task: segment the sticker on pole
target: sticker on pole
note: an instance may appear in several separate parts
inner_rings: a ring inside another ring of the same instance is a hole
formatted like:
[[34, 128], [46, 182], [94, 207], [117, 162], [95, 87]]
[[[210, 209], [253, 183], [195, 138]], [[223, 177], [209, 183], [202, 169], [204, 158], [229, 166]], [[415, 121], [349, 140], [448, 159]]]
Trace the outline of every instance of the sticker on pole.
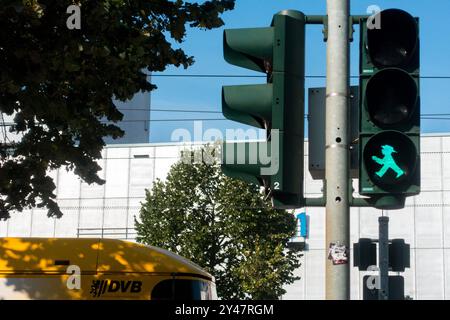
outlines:
[[328, 259], [332, 261], [333, 265], [338, 265], [347, 264], [348, 262], [348, 250], [346, 246], [345, 245], [341, 245], [338, 241], [334, 243], [330, 243], [329, 248], [328, 255]]

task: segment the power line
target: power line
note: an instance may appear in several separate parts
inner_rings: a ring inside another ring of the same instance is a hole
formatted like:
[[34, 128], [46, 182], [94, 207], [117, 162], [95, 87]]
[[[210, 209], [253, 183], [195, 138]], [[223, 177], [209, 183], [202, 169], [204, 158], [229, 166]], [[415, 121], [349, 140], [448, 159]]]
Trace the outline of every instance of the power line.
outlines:
[[236, 75], [216, 74], [184, 74], [186, 75], [180, 74], [161, 74], [155, 75], [157, 74], [152, 74], [152, 77], [170, 77], [191, 78], [267, 78], [267, 76], [265, 75]]
[[[180, 122], [203, 121], [233, 121], [225, 118], [212, 118], [208, 119], [204, 118], [194, 118], [192, 119], [146, 119], [124, 120], [113, 123], [118, 125], [121, 123], [146, 122]], [[422, 120], [437, 120], [446, 121], [450, 120], [450, 114], [448, 117], [444, 117], [436, 116], [437, 117], [425, 116], [421, 117]], [[0, 123], [0, 127], [10, 127], [15, 125], [16, 124], [10, 123]], [[113, 122], [101, 122], [104, 124], [108, 123], [112, 123]]]
[[177, 109], [160, 109], [156, 108], [146, 109], [140, 109], [130, 108], [124, 109], [118, 108], [119, 111], [143, 111], [150, 112], [148, 111], [155, 112], [171, 112], [190, 113], [215, 113], [213, 114], [220, 113], [220, 114], [223, 112], [219, 111], [197, 110]]
[[[147, 110], [139, 109], [119, 109], [120, 111], [125, 110], [123, 111], [128, 111], [128, 110], [132, 111], [136, 110], [137, 111], [141, 110], [144, 111], [168, 112], [193, 113], [207, 113], [222, 114], [222, 111], [217, 111], [203, 110], [195, 109], [191, 110], [185, 109], [157, 109], [152, 108]], [[450, 117], [450, 113], [432, 113], [430, 114], [422, 114], [421, 117]], [[305, 113], [305, 117], [309, 116]]]
[[[181, 121], [233, 121], [226, 118], [213, 118], [207, 119], [197, 118], [194, 118], [190, 119], [145, 119], [127, 120], [123, 120], [119, 122], [139, 122], [143, 121], [154, 122], [167, 122], [176, 121], [174, 122]], [[431, 115], [423, 116], [419, 117], [424, 120], [450, 120], [450, 114], [448, 115], [443, 116], [437, 115], [436, 116], [429, 114]], [[306, 119], [309, 115], [303, 115]], [[222, 112], [217, 112], [220, 113]]]
[[[152, 74], [152, 77], [157, 77], [180, 78], [267, 78], [267, 75], [244, 75], [222, 74]], [[419, 79], [443, 79], [447, 80], [450, 79], [450, 76], [436, 76], [420, 76]], [[305, 78], [314, 79], [326, 79], [326, 75], [306, 75]], [[353, 75], [349, 77], [355, 79], [361, 78], [357, 75]]]
[[[123, 122], [166, 122], [193, 121], [225, 121], [230, 119], [222, 118], [202, 119], [198, 118], [200, 119], [143, 119], [127, 120], [123, 120], [117, 123], [119, 124]], [[108, 122], [101, 122], [104, 123], [110, 123]]]
[[[222, 111], [216, 110], [210, 110], [190, 109], [192, 110], [186, 109], [178, 109], [181, 107], [177, 107], [177, 109], [164, 109], [158, 108], [144, 109], [132, 108], [122, 109], [118, 108], [119, 111], [144, 111], [148, 112], [149, 111], [153, 112], [182, 113], [190, 113], [213, 114], [222, 114]], [[428, 114], [422, 114], [421, 116], [422, 118], [429, 117], [445, 117], [450, 117], [450, 113], [432, 113]], [[158, 121], [162, 120], [165, 121], [165, 119], [155, 119], [149, 121]], [[135, 120], [123, 120], [120, 122], [133, 121]], [[308, 113], [303, 116], [308, 117]], [[205, 120], [216, 120], [216, 119], [207, 119]], [[218, 121], [223, 119], [217, 119]], [[9, 125], [13, 125], [10, 122]], [[145, 121], [141, 119], [140, 121]], [[190, 120], [189, 118], [185, 120]], [[196, 118], [192, 120], [197, 120]], [[170, 120], [172, 119], [167, 119]]]
[[207, 113], [222, 114], [222, 111], [216, 111], [198, 110], [184, 110], [178, 109], [180, 110], [172, 109], [151, 109], [151, 111], [164, 112], [175, 112], [198, 113]]

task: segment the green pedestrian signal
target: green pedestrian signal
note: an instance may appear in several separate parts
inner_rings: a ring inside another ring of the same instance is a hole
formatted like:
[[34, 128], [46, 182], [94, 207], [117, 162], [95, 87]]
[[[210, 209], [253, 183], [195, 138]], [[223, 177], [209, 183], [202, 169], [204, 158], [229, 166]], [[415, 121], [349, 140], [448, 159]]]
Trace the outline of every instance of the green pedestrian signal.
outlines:
[[374, 135], [369, 139], [364, 138], [364, 145], [361, 162], [364, 166], [363, 175], [363, 179], [360, 183], [365, 189], [360, 191], [364, 193], [380, 192], [382, 189], [384, 193], [401, 194], [412, 189], [411, 183], [416, 183], [417, 174], [419, 162], [417, 158], [417, 152], [416, 141], [411, 139], [406, 135], [398, 131], [386, 130]]
[[359, 123], [360, 173], [359, 194], [371, 197], [376, 207], [384, 209], [396, 209], [404, 206], [405, 197], [420, 194], [420, 58], [419, 19], [402, 10], [396, 9], [387, 9], [378, 13], [373, 19], [380, 21], [380, 27], [368, 24], [368, 19], [361, 19], [360, 26], [361, 31], [360, 46], [360, 119]]
[[223, 39], [224, 47], [224, 57], [227, 62], [234, 65], [266, 74], [267, 81], [263, 84], [223, 86], [222, 91], [222, 113], [228, 119], [258, 128], [266, 130], [266, 140], [257, 142], [224, 142], [222, 150], [222, 170], [226, 175], [263, 186], [276, 208], [297, 208], [303, 206], [303, 178], [304, 110], [304, 70], [305, 28], [306, 18], [303, 12], [288, 10], [275, 14], [270, 27], [225, 30]]
[[375, 174], [381, 178], [383, 178], [386, 173], [389, 169], [393, 170], [396, 174], [396, 179], [400, 178], [403, 174], [404, 176], [404, 171], [399, 167], [394, 159], [392, 154], [396, 152], [394, 148], [392, 146], [388, 145], [383, 145], [381, 148], [381, 153], [382, 153], [384, 157], [382, 159], [376, 156], [372, 156], [372, 159], [377, 163], [382, 166], [380, 170], [375, 173]]
[[[363, 137], [364, 145], [361, 162], [363, 166], [362, 175], [360, 178], [360, 183], [363, 187], [362, 193], [370, 194], [382, 190], [385, 194], [389, 193], [394, 194], [402, 194], [412, 189], [411, 184], [417, 183], [417, 174], [419, 162], [417, 155], [417, 150], [416, 141], [412, 140], [406, 135], [398, 131], [386, 130], [373, 135], [369, 139]], [[362, 182], [361, 177], [364, 179]]]

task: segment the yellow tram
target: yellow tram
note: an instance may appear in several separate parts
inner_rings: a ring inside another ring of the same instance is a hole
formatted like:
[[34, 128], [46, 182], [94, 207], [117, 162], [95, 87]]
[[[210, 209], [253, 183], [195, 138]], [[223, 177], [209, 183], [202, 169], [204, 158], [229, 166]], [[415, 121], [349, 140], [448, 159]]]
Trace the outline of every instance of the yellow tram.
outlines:
[[91, 299], [95, 300], [104, 299], [201, 300], [217, 299], [214, 278], [195, 264], [180, 256], [160, 248], [114, 239], [48, 238], [0, 238], [0, 299]]

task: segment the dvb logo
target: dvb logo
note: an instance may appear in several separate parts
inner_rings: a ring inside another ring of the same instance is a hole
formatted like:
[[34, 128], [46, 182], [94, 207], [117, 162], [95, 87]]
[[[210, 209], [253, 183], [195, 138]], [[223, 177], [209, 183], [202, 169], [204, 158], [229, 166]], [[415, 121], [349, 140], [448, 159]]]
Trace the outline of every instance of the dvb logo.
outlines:
[[106, 293], [118, 293], [116, 292], [125, 293], [137, 293], [141, 292], [142, 288], [142, 281], [107, 280], [94, 280], [91, 286], [90, 294], [94, 297], [99, 297]]

